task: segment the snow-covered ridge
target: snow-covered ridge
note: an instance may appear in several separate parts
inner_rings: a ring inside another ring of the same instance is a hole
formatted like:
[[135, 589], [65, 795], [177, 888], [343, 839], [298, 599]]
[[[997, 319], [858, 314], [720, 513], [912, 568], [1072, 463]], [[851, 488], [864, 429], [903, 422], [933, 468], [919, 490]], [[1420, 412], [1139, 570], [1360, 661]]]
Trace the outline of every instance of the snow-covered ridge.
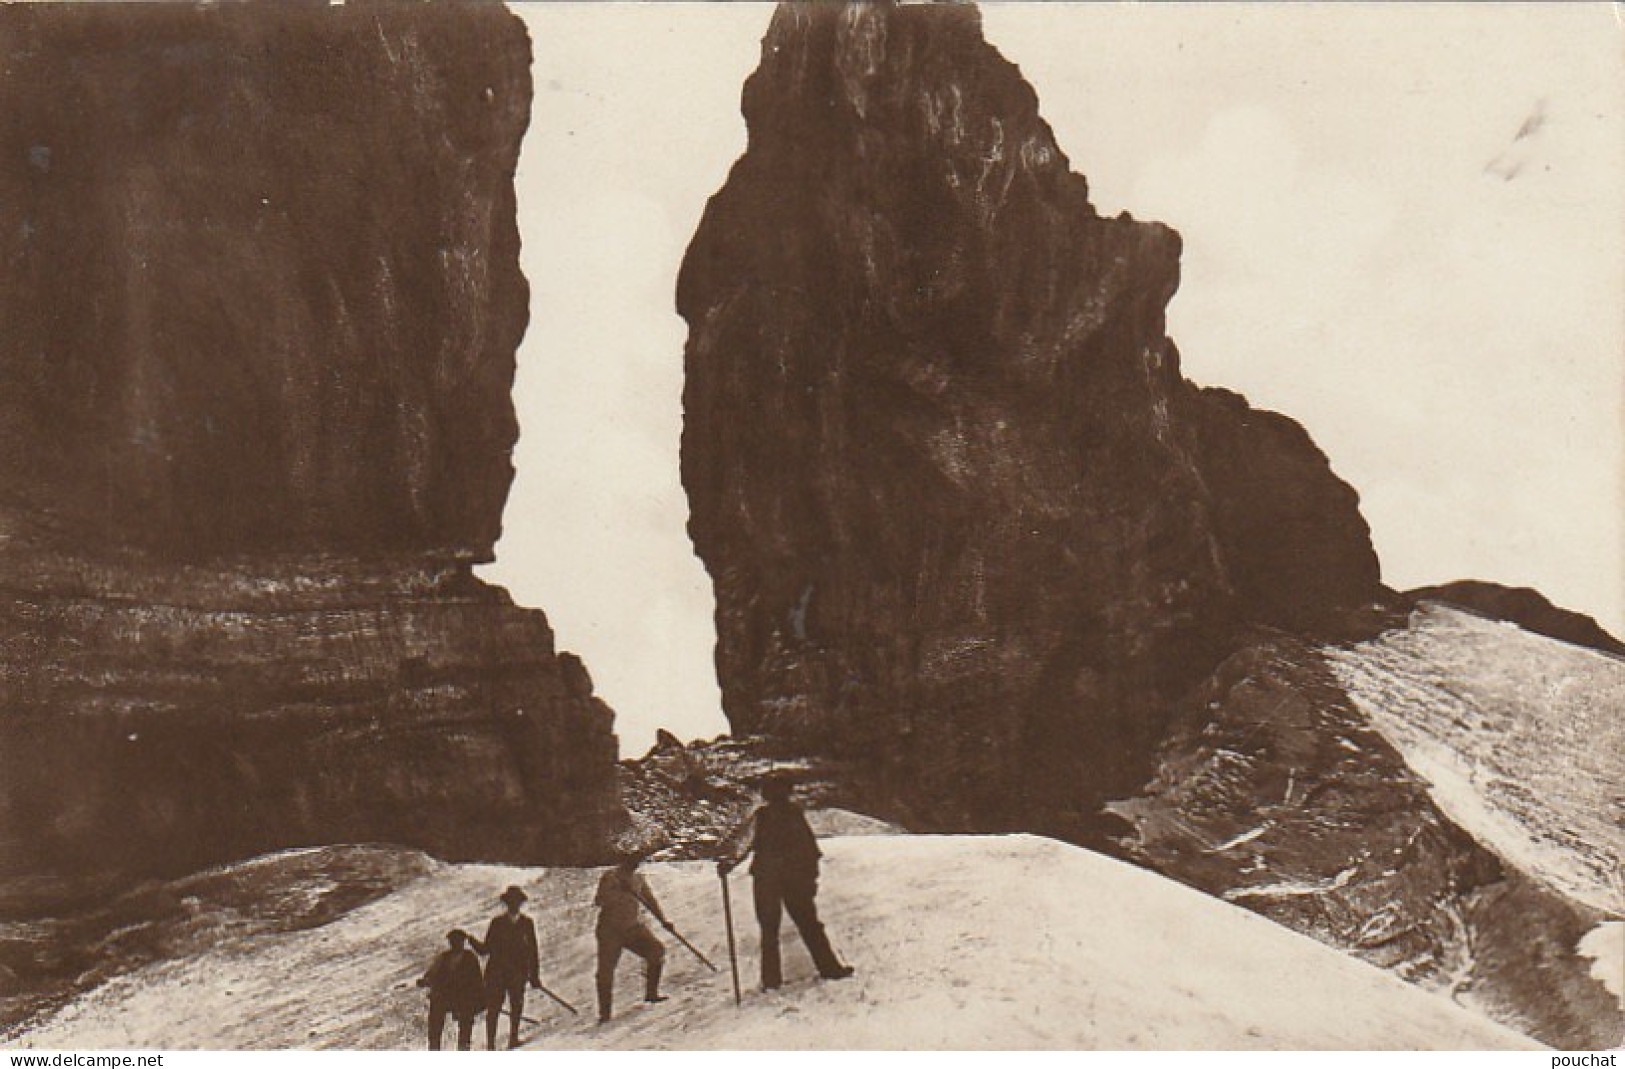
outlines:
[[736, 1010], [726, 971], [718, 879], [707, 863], [674, 861], [646, 868], [672, 919], [725, 970], [712, 974], [675, 944], [668, 959], [668, 1004], [637, 1005], [634, 962], [625, 964], [619, 980], [623, 1011], [608, 1027], [591, 1023], [593, 870], [447, 865], [319, 929], [229, 939], [193, 956], [155, 964], [109, 982], [39, 1022], [18, 1039], [23, 1046], [67, 1048], [409, 1048], [421, 1045], [423, 998], [411, 985], [450, 927], [478, 925], [500, 887], [514, 881], [526, 887], [542, 938], [544, 980], [584, 1011], [577, 1019], [531, 994], [526, 1039], [535, 1047], [686, 1048], [1527, 1048], [1526, 1038], [1274, 923], [1140, 869], [1068, 845], [1031, 837], [870, 836], [829, 839], [820, 905], [839, 951], [859, 968], [857, 977], [840, 983], [818, 982], [794, 935], [786, 935], [786, 989], [767, 996], [748, 983], [757, 957], [746, 878], [733, 880], [747, 998]]

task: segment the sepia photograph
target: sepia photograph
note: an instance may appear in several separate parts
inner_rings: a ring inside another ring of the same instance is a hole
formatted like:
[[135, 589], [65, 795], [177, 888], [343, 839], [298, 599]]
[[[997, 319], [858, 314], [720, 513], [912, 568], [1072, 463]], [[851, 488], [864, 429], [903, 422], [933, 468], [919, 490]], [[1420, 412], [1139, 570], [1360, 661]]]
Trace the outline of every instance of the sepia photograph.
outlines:
[[0, 3], [0, 1047], [10, 1051], [1613, 1051], [1625, 1044], [1625, 25], [1618, 3], [525, 2], [521, 0], [16, 0]]

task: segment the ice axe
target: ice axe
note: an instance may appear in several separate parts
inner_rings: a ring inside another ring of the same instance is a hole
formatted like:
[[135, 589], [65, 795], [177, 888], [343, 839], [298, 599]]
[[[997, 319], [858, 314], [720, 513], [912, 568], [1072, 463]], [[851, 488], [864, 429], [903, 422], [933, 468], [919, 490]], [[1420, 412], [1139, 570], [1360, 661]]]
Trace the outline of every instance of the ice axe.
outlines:
[[727, 869], [719, 865], [718, 872], [720, 878], [729, 956], [736, 1007], [742, 1004], [737, 955], [734, 931]]
[[717, 967], [696, 947], [678, 931], [673, 923], [658, 914], [644, 897], [633, 890], [632, 895], [650, 914], [659, 918], [665, 930], [669, 933], [691, 952], [707, 967], [714, 972], [718, 971]]
[[701, 962], [713, 972], [718, 972], [717, 966], [710, 961], [705, 955], [677, 930], [670, 921], [664, 923], [665, 930], [669, 933], [696, 956]]

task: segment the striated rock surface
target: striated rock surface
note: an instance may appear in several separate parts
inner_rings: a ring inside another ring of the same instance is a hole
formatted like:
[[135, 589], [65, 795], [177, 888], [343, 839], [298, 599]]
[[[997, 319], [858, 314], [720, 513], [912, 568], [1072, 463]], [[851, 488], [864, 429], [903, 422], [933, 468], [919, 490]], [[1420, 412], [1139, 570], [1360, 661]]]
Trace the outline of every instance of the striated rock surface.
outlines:
[[473, 578], [471, 564], [492, 559], [517, 428], [508, 392], [527, 315], [512, 178], [530, 109], [529, 45], [522, 23], [498, 5], [343, 5], [21, 5], [0, 12], [0, 516], [0, 892], [11, 909], [133, 874], [172, 873], [277, 847], [340, 841], [396, 841], [452, 856], [555, 861], [592, 856], [616, 813], [612, 719], [577, 659], [557, 652], [545, 617]]
[[679, 276], [678, 308], [689, 324], [682, 466], [691, 505], [690, 534], [717, 592], [718, 674], [732, 728], [788, 740], [813, 753], [860, 759], [891, 800], [888, 814], [918, 827], [1025, 827], [1089, 839], [1100, 800], [1143, 784], [1168, 700], [1207, 676], [1247, 620], [1307, 626], [1331, 610], [1375, 597], [1379, 571], [1354, 494], [1293, 422], [1184, 381], [1163, 312], [1178, 283], [1179, 235], [1161, 224], [1098, 215], [1017, 70], [983, 40], [977, 10], [963, 5], [785, 4], [775, 14], [743, 98], [750, 146], [706, 211]]
[[[1277, 632], [1260, 632], [1191, 694], [1158, 751], [1158, 772], [1140, 795], [1111, 805], [1135, 830], [1123, 841], [1130, 858], [1340, 948], [1563, 1049], [1603, 1048], [1617, 1042], [1625, 1022], [1616, 999], [1591, 974], [1591, 962], [1576, 950], [1580, 941], [1604, 915], [1564, 889], [1478, 829], [1467, 830], [1440, 802], [1441, 778], [1430, 769], [1424, 779], [1395, 747], [1386, 728], [1368, 710], [1374, 700], [1393, 715], [1431, 721], [1430, 702], [1393, 703], [1359, 678], [1380, 678], [1387, 694], [1432, 684], [1472, 692], [1472, 673], [1440, 679], [1444, 657], [1394, 667], [1387, 648], [1414, 633], [1401, 625], [1375, 641], [1328, 648]], [[1522, 826], [1549, 844], [1575, 839], [1559, 821], [1528, 821]], [[1471, 805], [1468, 790], [1442, 800], [1449, 806]], [[1527, 761], [1520, 782], [1532, 782]]]
[[51, 516], [67, 536], [97, 549], [112, 542], [167, 553], [417, 550], [487, 559], [498, 533], [517, 427], [507, 393], [527, 314], [527, 288], [519, 269], [512, 172], [530, 108], [528, 37], [507, 12], [464, 5], [419, 7], [302, 4], [175, 6], [111, 13], [91, 5], [10, 7], [0, 25], [6, 116], [0, 127], [0, 259], [7, 275], [0, 315], [0, 472], [8, 501]]

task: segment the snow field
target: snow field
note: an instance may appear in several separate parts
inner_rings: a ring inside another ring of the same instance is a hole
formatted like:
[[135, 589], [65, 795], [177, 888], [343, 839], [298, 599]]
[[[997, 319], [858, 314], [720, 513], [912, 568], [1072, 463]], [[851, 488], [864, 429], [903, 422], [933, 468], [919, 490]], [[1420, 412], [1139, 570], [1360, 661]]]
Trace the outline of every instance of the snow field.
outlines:
[[582, 1011], [573, 1018], [533, 990], [526, 1001], [528, 1048], [799, 1049], [1513, 1049], [1534, 1047], [1528, 1039], [1303, 936], [1151, 873], [1066, 844], [1029, 836], [866, 836], [829, 839], [819, 904], [838, 952], [859, 969], [849, 981], [818, 981], [788, 919], [783, 934], [786, 988], [771, 994], [756, 990], [757, 945], [748, 874], [731, 878], [746, 1002], [736, 1009], [729, 981], [719, 882], [712, 865], [699, 862], [652, 863], [644, 869], [671, 918], [721, 969], [712, 974], [668, 936], [666, 1004], [641, 1004], [640, 960], [626, 954], [618, 976], [618, 1017], [605, 1027], [595, 1023], [591, 897], [599, 871], [451, 864], [322, 928], [223, 943], [198, 956], [149, 966], [92, 991], [19, 1037], [22, 1045], [51, 1048], [409, 1049], [422, 1046], [423, 993], [411, 986], [454, 925], [480, 933], [502, 887], [516, 882], [528, 891], [541, 942], [543, 980]]

